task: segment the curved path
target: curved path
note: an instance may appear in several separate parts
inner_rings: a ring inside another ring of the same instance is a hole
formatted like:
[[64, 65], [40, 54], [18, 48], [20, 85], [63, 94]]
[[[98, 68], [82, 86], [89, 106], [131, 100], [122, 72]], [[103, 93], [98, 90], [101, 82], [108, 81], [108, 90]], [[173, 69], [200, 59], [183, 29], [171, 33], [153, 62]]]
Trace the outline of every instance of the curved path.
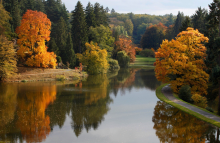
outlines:
[[220, 117], [217, 116], [210, 113], [204, 111], [191, 105], [181, 101], [175, 97], [173, 95], [172, 89], [168, 86], [170, 85], [167, 85], [162, 88], [162, 92], [166, 98], [173, 102], [182, 106], [197, 113], [202, 115], [210, 119], [214, 120], [218, 122], [220, 122]]

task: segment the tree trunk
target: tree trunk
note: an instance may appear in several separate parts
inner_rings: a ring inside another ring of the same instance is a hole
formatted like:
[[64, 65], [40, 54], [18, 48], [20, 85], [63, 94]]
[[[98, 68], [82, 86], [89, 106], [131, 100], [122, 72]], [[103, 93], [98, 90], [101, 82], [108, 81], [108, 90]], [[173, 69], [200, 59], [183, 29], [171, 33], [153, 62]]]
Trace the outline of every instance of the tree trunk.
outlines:
[[218, 142], [219, 140], [219, 127], [217, 130], [217, 137], [216, 141]]

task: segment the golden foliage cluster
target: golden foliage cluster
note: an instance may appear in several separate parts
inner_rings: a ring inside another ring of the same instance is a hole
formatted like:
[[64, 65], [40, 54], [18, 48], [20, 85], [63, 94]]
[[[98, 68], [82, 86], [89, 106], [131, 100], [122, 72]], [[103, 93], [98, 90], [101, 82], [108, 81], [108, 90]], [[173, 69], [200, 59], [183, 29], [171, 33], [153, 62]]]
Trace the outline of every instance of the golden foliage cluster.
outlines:
[[17, 33], [19, 38], [17, 42], [19, 46], [19, 50], [17, 52], [18, 57], [24, 61], [26, 61], [27, 66], [40, 67], [46, 68], [48, 67], [55, 68], [56, 64], [56, 55], [52, 52], [47, 52], [47, 48], [45, 45], [45, 40], [48, 41], [50, 40], [50, 33], [51, 23], [46, 14], [39, 12], [30, 10], [26, 10], [28, 11], [23, 15], [21, 23], [21, 27], [20, 25], [16, 30], [16, 34]]
[[16, 63], [17, 65], [17, 62], [15, 50], [12, 42], [8, 41], [7, 38], [2, 35], [0, 35], [0, 80], [3, 80], [9, 77], [14, 74], [17, 70]]
[[208, 41], [209, 39], [199, 32], [199, 31], [189, 27], [186, 31], [179, 33], [175, 40], [167, 41], [169, 40], [164, 40], [161, 45], [159, 49], [155, 52], [156, 62], [155, 61], [156, 66], [155, 70], [157, 79], [163, 82], [167, 82], [171, 84], [171, 87], [176, 94], [182, 85], [187, 85], [191, 86], [191, 92], [193, 96], [196, 93], [203, 95], [207, 94], [208, 82], [209, 75], [205, 72], [206, 66], [204, 60], [206, 57], [206, 48], [203, 43]]
[[96, 42], [94, 45], [92, 41], [90, 44], [88, 43], [85, 44], [86, 48], [86, 50], [83, 54], [79, 54], [78, 52], [77, 57], [78, 57], [80, 62], [85, 66], [87, 66], [87, 71], [91, 74], [103, 73], [106, 72], [109, 66], [107, 59], [107, 51], [105, 49], [101, 50], [97, 44]]

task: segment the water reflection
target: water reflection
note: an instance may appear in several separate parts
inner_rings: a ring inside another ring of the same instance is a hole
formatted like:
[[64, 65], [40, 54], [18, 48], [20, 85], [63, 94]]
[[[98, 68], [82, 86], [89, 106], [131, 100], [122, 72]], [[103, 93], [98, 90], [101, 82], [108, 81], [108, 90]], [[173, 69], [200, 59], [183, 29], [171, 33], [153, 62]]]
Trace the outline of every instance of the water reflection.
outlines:
[[155, 76], [154, 69], [141, 69], [133, 68], [129, 69], [121, 69], [116, 76], [112, 77], [110, 81], [110, 88], [111, 92], [113, 92], [116, 97], [120, 89], [122, 95], [126, 94], [125, 93], [125, 91], [131, 91], [133, 87], [134, 88], [138, 89], [145, 88], [149, 89], [153, 91], [156, 90], [157, 87], [161, 85], [161, 82], [157, 81], [156, 77]]
[[82, 81], [74, 85], [64, 85], [63, 87], [59, 87], [60, 89], [58, 93], [57, 99], [53, 104], [49, 106], [46, 112], [50, 117], [54, 117], [51, 120], [51, 128], [54, 128], [57, 124], [61, 128], [64, 123], [66, 116], [67, 115], [71, 116], [72, 121], [71, 124], [73, 130], [76, 136], [79, 136], [84, 128], [85, 128], [87, 132], [91, 129], [97, 129], [98, 127], [104, 119], [104, 115], [109, 111], [109, 105], [112, 101], [112, 100], [109, 96], [108, 89], [109, 79], [108, 81], [107, 75], [103, 74], [104, 75], [91, 76], [90, 75], [86, 81]]
[[156, 134], [162, 143], [163, 142], [184, 143], [186, 142], [195, 143], [208, 141], [213, 142], [220, 142], [215, 139], [217, 130], [216, 128], [190, 115], [183, 112], [172, 106], [161, 101], [158, 101], [157, 104], [154, 109], [154, 117], [153, 115], [152, 120], [154, 123], [154, 129], [156, 130]]
[[[114, 98], [111, 94], [118, 96], [119, 92], [122, 96], [118, 97], [114, 100], [117, 102], [117, 98], [121, 100], [117, 107], [121, 107], [120, 112], [126, 112], [127, 107], [128, 109], [134, 108], [133, 112], [144, 112], [148, 109], [148, 114], [152, 113], [153, 108], [156, 102], [158, 98], [150, 96], [154, 94], [154, 90], [161, 84], [155, 78], [153, 69], [122, 69], [109, 74], [89, 76], [86, 81], [81, 81], [76, 83], [66, 84], [53, 82], [47, 83], [32, 83], [4, 84], [0, 85], [0, 141], [19, 142], [43, 142], [53, 131], [57, 131], [57, 126], [61, 130], [65, 130], [64, 126], [67, 120], [69, 121], [68, 125], [70, 129], [72, 137], [80, 137], [84, 136], [83, 131], [94, 134], [94, 130], [100, 129], [103, 125], [101, 125], [109, 113], [111, 104], [112, 110], [116, 108], [112, 103]], [[219, 142], [216, 137], [219, 132], [213, 127], [182, 112], [177, 109], [162, 102], [158, 102], [154, 110], [153, 122], [156, 133], [161, 142], [197, 142], [195, 141], [203, 142], [207, 141], [214, 142]], [[124, 104], [121, 102], [125, 102], [124, 97], [127, 97], [126, 92], [134, 92], [132, 95], [137, 95], [132, 88], [144, 94], [140, 96], [135, 96], [135, 98], [141, 98], [143, 95], [150, 103], [155, 102], [150, 105], [145, 107], [145, 100], [142, 104], [137, 100], [135, 105], [132, 106], [133, 99], [127, 100], [129, 104]], [[111, 122], [115, 122], [113, 119], [119, 119], [119, 115], [115, 113]], [[131, 113], [124, 113], [125, 117]], [[125, 118], [120, 120], [129, 120]]]
[[17, 108], [17, 113], [18, 119], [16, 123], [16, 127], [20, 129], [23, 139], [27, 141], [28, 142], [40, 142], [45, 139], [46, 139], [47, 134], [48, 136], [50, 132], [50, 117], [47, 115], [45, 115], [45, 111], [48, 105], [53, 102], [56, 98], [56, 85], [49, 85], [39, 86], [31, 85], [33, 86], [28, 86], [28, 91], [27, 91], [25, 86], [20, 87], [19, 91], [20, 93], [17, 100], [18, 103]]

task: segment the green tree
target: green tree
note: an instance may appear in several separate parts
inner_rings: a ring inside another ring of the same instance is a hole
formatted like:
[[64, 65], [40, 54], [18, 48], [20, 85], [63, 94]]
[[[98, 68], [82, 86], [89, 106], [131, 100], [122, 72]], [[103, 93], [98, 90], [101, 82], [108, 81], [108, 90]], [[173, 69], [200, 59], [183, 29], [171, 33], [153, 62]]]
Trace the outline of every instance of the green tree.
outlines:
[[71, 36], [71, 32], [70, 34], [69, 32], [66, 44], [65, 53], [66, 51], [66, 63], [67, 61], [70, 65], [70, 68], [74, 68], [76, 63], [76, 57], [75, 53], [73, 49], [73, 44]]
[[116, 12], [114, 9], [115, 8], [112, 8], [111, 13], [112, 14]]
[[112, 52], [115, 39], [116, 38], [112, 37], [112, 33], [109, 27], [106, 27], [102, 25], [99, 26], [95, 28], [91, 27], [90, 26], [89, 33], [89, 34], [93, 42], [98, 43], [98, 44], [101, 50], [102, 49], [106, 49], [108, 53], [108, 54], [110, 57]]
[[203, 8], [199, 7], [195, 14], [192, 16], [192, 21], [194, 29], [198, 29], [200, 32], [204, 34], [206, 30], [206, 26], [207, 20], [206, 21], [208, 13], [206, 9], [201, 9]]
[[105, 9], [104, 10], [103, 6], [100, 6], [100, 4], [96, 2], [94, 6], [95, 21], [96, 21], [97, 26], [104, 25], [104, 26], [108, 26], [108, 17], [107, 17]]
[[[51, 21], [53, 23], [57, 23], [59, 20], [61, 16], [60, 12], [59, 7], [55, 0], [47, 0], [45, 3], [45, 7], [47, 16]], [[53, 29], [53, 24], [52, 27]]]
[[145, 33], [146, 29], [146, 28], [150, 26], [150, 24], [142, 23], [142, 24], [138, 26], [137, 31], [137, 38], [134, 40], [137, 40], [133, 43], [140, 43], [141, 38], [144, 33]]
[[181, 26], [179, 30], [180, 32], [183, 31], [187, 31], [185, 30], [189, 27], [193, 27], [193, 26], [189, 17], [187, 15], [184, 21], [183, 21]]
[[12, 0], [12, 4], [11, 11], [10, 13], [12, 18], [11, 22], [12, 28], [11, 28], [13, 32], [14, 32], [17, 27], [20, 26], [21, 20], [20, 12], [20, 8], [19, 5], [18, 0]]
[[61, 58], [62, 58], [66, 55], [62, 55], [63, 51], [65, 50], [67, 35], [67, 27], [66, 23], [63, 18], [64, 17], [60, 17], [60, 18], [56, 26], [55, 30], [56, 34], [53, 36], [55, 39], [57, 47], [58, 46], [60, 53], [61, 51], [60, 55], [61, 53]]
[[96, 27], [96, 24], [94, 10], [93, 5], [89, 2], [87, 6], [85, 11], [86, 15], [86, 21], [88, 28], [88, 30], [91, 26]]
[[1, 16], [0, 21], [0, 35], [5, 34], [7, 36], [9, 36], [10, 32], [10, 25], [9, 21], [11, 18], [9, 15], [9, 14], [4, 8], [1, 2], [0, 3], [0, 18]]
[[130, 59], [128, 55], [127, 55], [125, 51], [119, 51], [117, 54], [116, 60], [117, 58], [118, 62], [118, 65], [119, 63], [120, 67], [128, 67], [129, 63], [130, 63]]
[[35, 9], [38, 11], [42, 11], [40, 12], [46, 13], [45, 8], [45, 6], [42, 0], [36, 0], [36, 2]]
[[51, 38], [49, 42], [48, 49], [49, 52], [53, 52], [58, 56], [60, 52], [59, 53], [59, 49], [58, 46], [57, 46], [54, 38]]
[[125, 22], [125, 28], [130, 36], [132, 36], [133, 32], [133, 26], [134, 28], [132, 21], [129, 19], [128, 18]]
[[94, 45], [92, 41], [89, 45], [89, 43], [84, 44], [86, 45], [86, 51], [82, 54], [77, 54], [77, 58], [78, 57], [80, 62], [84, 65], [87, 66], [87, 71], [91, 74], [93, 74], [106, 73], [109, 66], [107, 59], [107, 51], [105, 49], [101, 50], [97, 44], [96, 42]]
[[168, 15], [170, 16], [167, 18], [167, 23], [166, 21], [165, 26], [169, 27], [169, 26], [174, 24], [174, 18], [172, 13]]
[[7, 38], [2, 35], [0, 35], [0, 81], [5, 79], [14, 74], [15, 74], [15, 73], [17, 69], [16, 65], [17, 63], [16, 55], [13, 45], [13, 43], [7, 40]]
[[184, 14], [179, 12], [178, 13], [178, 14], [174, 24], [173, 31], [173, 38], [177, 36], [177, 35], [180, 31], [179, 30], [182, 25], [182, 23], [184, 20]]
[[75, 49], [73, 50], [77, 53], [82, 53], [85, 49], [85, 43], [86, 43], [88, 39], [87, 32], [87, 26], [84, 12], [83, 7], [80, 1], [78, 1], [76, 6], [74, 10], [73, 12], [72, 10], [72, 19], [71, 23], [72, 27], [71, 30], [73, 45]]
[[35, 0], [20, 0], [20, 5], [21, 15], [25, 14], [28, 9], [31, 10], [35, 10]]
[[161, 23], [157, 24], [159, 25], [154, 25], [147, 28], [144, 34], [141, 39], [140, 43], [142, 48], [144, 49], [146, 48], [151, 49], [149, 48], [154, 48], [155, 50], [159, 48], [159, 47], [162, 42], [162, 41], [165, 37], [166, 33], [165, 34], [167, 27], [165, 26]]

